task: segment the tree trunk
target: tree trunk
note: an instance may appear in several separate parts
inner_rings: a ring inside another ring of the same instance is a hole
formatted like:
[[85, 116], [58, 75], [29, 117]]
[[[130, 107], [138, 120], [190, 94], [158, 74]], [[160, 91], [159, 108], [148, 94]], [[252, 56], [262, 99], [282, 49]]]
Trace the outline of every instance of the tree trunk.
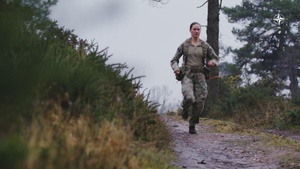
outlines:
[[[208, 4], [207, 31], [207, 41], [212, 47], [218, 56], [219, 54], [219, 5], [219, 0], [208, 0]], [[208, 87], [208, 93], [206, 111], [210, 111], [207, 109], [211, 107], [215, 104], [219, 97], [219, 85], [218, 78], [214, 78], [212, 79], [207, 81]], [[211, 68], [211, 77], [214, 77], [219, 75], [219, 71], [218, 67], [213, 67], [215, 68]]]
[[291, 94], [292, 99], [295, 99], [299, 97], [299, 88], [298, 86], [299, 82], [297, 78], [297, 70], [295, 68], [291, 68], [292, 70], [290, 71], [289, 80], [290, 78], [290, 83], [289, 87]]
[[292, 99], [296, 99], [300, 98], [299, 82], [298, 79], [299, 75], [298, 74], [298, 70], [299, 64], [296, 64], [300, 62], [298, 60], [300, 53], [300, 52], [299, 48], [296, 47], [290, 51], [289, 52], [287, 55], [285, 55], [288, 59], [288, 67], [289, 71], [288, 72], [288, 76], [290, 81], [289, 88], [291, 95]]

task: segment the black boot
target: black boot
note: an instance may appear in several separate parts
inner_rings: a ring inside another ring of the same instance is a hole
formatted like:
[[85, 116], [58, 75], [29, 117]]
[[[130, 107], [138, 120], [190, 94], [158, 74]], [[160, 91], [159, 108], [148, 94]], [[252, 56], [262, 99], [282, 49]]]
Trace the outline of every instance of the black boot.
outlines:
[[190, 126], [189, 129], [189, 133], [192, 134], [196, 134], [197, 133], [195, 129], [195, 126]]

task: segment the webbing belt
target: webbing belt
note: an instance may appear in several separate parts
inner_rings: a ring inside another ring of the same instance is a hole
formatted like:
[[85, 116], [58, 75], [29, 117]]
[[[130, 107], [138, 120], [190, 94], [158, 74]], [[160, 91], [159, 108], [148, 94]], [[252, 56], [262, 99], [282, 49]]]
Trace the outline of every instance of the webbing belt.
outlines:
[[203, 70], [198, 68], [194, 69], [196, 68], [191, 68], [190, 71], [192, 73], [203, 73]]

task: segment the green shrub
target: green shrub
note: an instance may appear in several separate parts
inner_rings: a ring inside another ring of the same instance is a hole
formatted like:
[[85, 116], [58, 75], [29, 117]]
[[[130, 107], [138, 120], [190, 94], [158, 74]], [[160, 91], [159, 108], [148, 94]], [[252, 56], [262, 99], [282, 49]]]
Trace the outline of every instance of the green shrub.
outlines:
[[281, 128], [285, 128], [291, 125], [298, 125], [299, 117], [299, 107], [293, 104], [289, 100], [282, 97], [276, 95], [276, 91], [274, 91], [274, 87], [267, 81], [262, 80], [254, 84], [240, 87], [232, 87], [230, 78], [225, 78], [220, 80], [221, 85], [220, 86], [221, 90], [220, 99], [216, 106], [215, 104], [207, 114], [208, 117], [220, 119], [230, 119], [240, 124], [244, 125], [244, 127], [265, 127], [269, 128], [272, 127]]
[[291, 110], [287, 111], [287, 113], [290, 119], [290, 124], [295, 125], [300, 125], [300, 109], [296, 110]]
[[[69, 152], [64, 151], [70, 144], [64, 144], [61, 134], [67, 135], [72, 142], [73, 138], [68, 131], [63, 132], [64, 128], [69, 128], [76, 133], [80, 127], [81, 133], [86, 134], [86, 127], [96, 131], [106, 120], [112, 123], [116, 120], [122, 119], [122, 125], [115, 127], [130, 129], [136, 142], [151, 142], [151, 149], [160, 150], [168, 146], [170, 135], [156, 114], [156, 106], [147, 100], [144, 94], [139, 92], [141, 85], [140, 81], [141, 76], [132, 77], [132, 69], [127, 70], [126, 64], [107, 64], [108, 57], [106, 49], [99, 51], [97, 45], [84, 42], [70, 31], [59, 27], [47, 17], [47, 13], [36, 14], [44, 10], [37, 7], [40, 1], [25, 1], [29, 4], [34, 3], [28, 6], [21, 1], [0, 1], [0, 36], [5, 38], [0, 38], [0, 77], [1, 81], [0, 86], [0, 139], [0, 157], [4, 162], [0, 161], [0, 168], [12, 168], [17, 167], [24, 157], [28, 148], [29, 156], [26, 162], [29, 169], [31, 164], [40, 167], [49, 162], [53, 168], [66, 168], [59, 165], [73, 161], [73, 157], [79, 157], [85, 164], [90, 162], [81, 157], [81, 149], [75, 149]], [[16, 140], [10, 139], [13, 135], [20, 135], [25, 141], [26, 146]], [[81, 118], [91, 118], [91, 123], [82, 123]], [[92, 132], [89, 136], [90, 143], [94, 143], [94, 136]], [[141, 161], [138, 156], [132, 161], [132, 165]], [[112, 152], [117, 147], [104, 147]], [[57, 116], [63, 116], [63, 121], [56, 120]], [[32, 144], [33, 140], [38, 140], [39, 145]], [[74, 140], [86, 139], [79, 136]], [[64, 159], [65, 152], [70, 159]], [[150, 157], [148, 163], [154, 165]], [[53, 1], [41, 1], [46, 4]], [[71, 119], [79, 123], [71, 123]], [[84, 148], [86, 142], [81, 142]], [[165, 164], [163, 159], [157, 159]], [[55, 153], [62, 153], [57, 157]], [[41, 128], [46, 125], [50, 128]], [[46, 138], [51, 134], [51, 139]], [[124, 136], [128, 134], [120, 132]], [[73, 167], [77, 163], [71, 163]], [[46, 147], [44, 140], [48, 143]], [[53, 159], [55, 161], [47, 161]]]
[[8, 138], [7, 138], [0, 140], [0, 168], [7, 169], [12, 169], [19, 168], [22, 166], [22, 162], [26, 156], [27, 148], [24, 142], [20, 141], [20, 139], [15, 137], [10, 137]]
[[292, 103], [297, 105], [300, 106], [300, 96], [295, 98], [292, 100]]

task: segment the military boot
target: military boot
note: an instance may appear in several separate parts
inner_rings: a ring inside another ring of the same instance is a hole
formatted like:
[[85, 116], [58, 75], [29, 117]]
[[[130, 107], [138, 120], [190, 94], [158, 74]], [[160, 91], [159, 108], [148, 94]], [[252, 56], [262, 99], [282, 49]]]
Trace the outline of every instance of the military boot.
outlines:
[[190, 126], [189, 129], [189, 133], [192, 134], [196, 134], [198, 132], [195, 130], [195, 126]]

